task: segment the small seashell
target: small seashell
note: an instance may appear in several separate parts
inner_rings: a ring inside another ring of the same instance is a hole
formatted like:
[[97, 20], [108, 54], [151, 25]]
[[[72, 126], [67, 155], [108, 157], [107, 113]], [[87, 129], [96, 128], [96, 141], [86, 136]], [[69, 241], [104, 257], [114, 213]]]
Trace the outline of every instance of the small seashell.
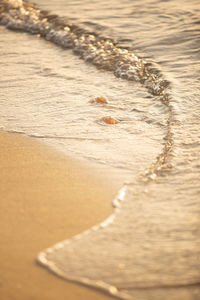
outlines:
[[109, 116], [105, 116], [107, 117], [104, 117], [100, 120], [107, 124], [116, 124], [119, 122], [117, 120]]
[[108, 101], [105, 97], [101, 96], [96, 98], [95, 97], [95, 101], [98, 103], [107, 104], [108, 102]]

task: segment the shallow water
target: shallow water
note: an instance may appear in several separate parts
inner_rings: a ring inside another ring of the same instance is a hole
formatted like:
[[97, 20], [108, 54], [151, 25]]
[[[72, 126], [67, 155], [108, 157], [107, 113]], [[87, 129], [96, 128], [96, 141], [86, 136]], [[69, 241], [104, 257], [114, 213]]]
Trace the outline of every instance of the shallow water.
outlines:
[[[110, 220], [69, 241], [65, 241], [39, 255], [40, 262], [64, 277], [103, 289], [124, 299], [200, 299], [199, 281], [200, 223], [200, 164], [200, 133], [199, 103], [200, 65], [199, 61], [200, 45], [199, 37], [200, 25], [199, 19], [200, 7], [197, 1], [142, 1], [95, 1], [36, 1], [42, 9], [47, 9], [65, 18], [47, 17], [46, 12], [40, 13], [38, 9], [25, 6], [25, 11], [18, 2], [12, 1], [16, 7], [12, 10], [2, 3], [6, 8], [1, 23], [12, 29], [31, 31], [37, 34], [33, 36], [20, 32], [11, 32], [1, 26], [1, 38], [0, 50], [6, 59], [0, 63], [4, 76], [0, 81], [2, 94], [0, 99], [1, 113], [1, 130], [14, 131], [43, 139], [64, 151], [70, 151], [88, 159], [111, 166], [124, 173], [130, 182], [123, 187], [127, 189], [124, 201], [120, 201], [122, 197], [114, 201], [115, 211]], [[106, 116], [110, 116], [119, 122], [113, 125], [105, 124], [101, 118]], [[94, 102], [97, 96], [104, 96], [110, 101], [107, 105]], [[42, 37], [58, 45], [45, 41]]]
[[[1, 82], [1, 90], [2, 94], [0, 106], [3, 113], [1, 117], [1, 129], [15, 131], [50, 141], [63, 150], [70, 150], [91, 160], [128, 170], [135, 168], [144, 168], [143, 161], [148, 165], [146, 158], [150, 155], [150, 159], [154, 158], [157, 152], [164, 129], [159, 127], [159, 122], [163, 124], [166, 122], [164, 113], [161, 105], [152, 103], [152, 99], [148, 97], [146, 90], [139, 85], [132, 86], [126, 80], [118, 79], [104, 71], [98, 71], [95, 67], [85, 64], [70, 52], [64, 51], [40, 39], [17, 33], [17, 41], [15, 33], [9, 32], [1, 26], [1, 39], [5, 46], [9, 36], [9, 43], [15, 43], [15, 52], [3, 52], [6, 62], [2, 62], [1, 69], [4, 74], [4, 78]], [[120, 121], [117, 125], [109, 126], [102, 122], [100, 118], [110, 115]], [[103, 95], [109, 99], [109, 105], [103, 105], [93, 102], [96, 97]], [[153, 112], [159, 110], [161, 114], [159, 120], [152, 118], [148, 111], [150, 106]], [[153, 126], [155, 130], [154, 142], [149, 136], [149, 132]], [[135, 164], [134, 153], [140, 153], [141, 159]], [[29, 44], [31, 39], [35, 46], [31, 50], [32, 56], [28, 55], [30, 51]], [[149, 143], [148, 149], [143, 147], [143, 143]], [[146, 96], [146, 104], [141, 106], [141, 103]], [[132, 95], [133, 91], [137, 98], [133, 99]], [[42, 50], [44, 57], [40, 60]], [[133, 108], [136, 111], [133, 116]]]

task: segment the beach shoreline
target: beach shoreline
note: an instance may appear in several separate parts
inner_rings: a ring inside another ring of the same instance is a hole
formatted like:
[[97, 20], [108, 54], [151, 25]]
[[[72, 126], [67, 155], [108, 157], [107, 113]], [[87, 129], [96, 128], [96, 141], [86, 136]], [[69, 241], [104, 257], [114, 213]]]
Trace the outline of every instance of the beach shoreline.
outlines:
[[120, 174], [114, 174], [113, 169], [76, 159], [72, 157], [68, 157], [48, 146], [31, 138], [17, 134], [0, 132], [1, 149], [0, 154], [1, 175], [0, 186], [1, 201], [0, 218], [0, 240], [0, 267], [1, 271], [0, 288], [0, 296], [2, 300], [13, 299], [41, 299], [45, 300], [56, 299], [64, 299], [77, 300], [81, 298], [97, 300], [104, 300], [112, 298], [103, 293], [63, 280], [53, 275], [44, 268], [40, 267], [36, 262], [38, 253], [60, 241], [71, 238], [75, 235], [101, 222], [109, 216], [113, 210], [111, 202], [123, 183], [124, 179]]

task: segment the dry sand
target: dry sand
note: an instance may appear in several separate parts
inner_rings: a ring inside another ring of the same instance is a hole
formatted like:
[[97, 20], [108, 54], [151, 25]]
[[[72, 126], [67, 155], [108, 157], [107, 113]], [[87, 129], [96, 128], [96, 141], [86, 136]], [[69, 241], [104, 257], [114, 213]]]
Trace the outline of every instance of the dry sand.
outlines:
[[74, 235], [102, 221], [112, 212], [111, 201], [122, 184], [123, 178], [117, 175], [113, 175], [112, 170], [105, 171], [105, 167], [99, 167], [74, 158], [66, 157], [43, 144], [28, 137], [0, 132], [0, 139], [0, 242], [0, 300], [50, 299], [85, 300], [111, 299], [102, 293], [62, 280], [36, 264], [35, 260], [38, 252], [60, 241], [70, 238]]

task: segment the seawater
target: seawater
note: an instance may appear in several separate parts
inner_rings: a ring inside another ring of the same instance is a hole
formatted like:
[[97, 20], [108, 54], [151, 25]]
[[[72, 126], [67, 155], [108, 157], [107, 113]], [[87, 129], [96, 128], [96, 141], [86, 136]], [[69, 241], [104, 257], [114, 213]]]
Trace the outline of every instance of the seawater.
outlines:
[[[1, 130], [17, 132], [42, 139], [60, 149], [112, 167], [123, 172], [129, 180], [114, 201], [115, 210], [110, 219], [69, 241], [62, 242], [39, 254], [39, 261], [63, 277], [102, 289], [123, 299], [200, 299], [199, 281], [200, 223], [200, 168], [199, 161], [200, 153], [199, 82], [200, 59], [199, 23], [200, 7], [197, 1], [118, 1], [51, 1], [37, 0], [38, 7], [22, 1], [0, 1], [1, 17], [1, 53], [5, 59], [1, 61], [1, 96], [0, 100], [1, 112]], [[118, 121], [114, 125], [103, 123], [102, 118], [108, 115]], [[109, 100], [109, 104], [100, 104], [94, 101], [97, 96], [104, 96]], [[25, 31], [34, 35], [28, 35]]]

